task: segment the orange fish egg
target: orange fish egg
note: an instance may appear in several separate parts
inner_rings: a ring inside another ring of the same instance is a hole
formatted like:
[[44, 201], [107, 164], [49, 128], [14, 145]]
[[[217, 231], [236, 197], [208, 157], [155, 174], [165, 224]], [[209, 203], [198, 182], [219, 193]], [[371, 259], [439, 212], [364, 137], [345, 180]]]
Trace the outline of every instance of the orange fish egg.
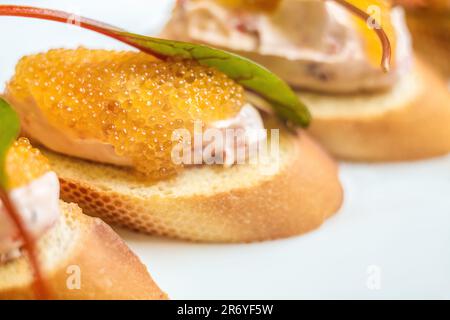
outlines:
[[51, 170], [47, 159], [43, 156], [39, 150], [32, 147], [27, 138], [19, 138], [11, 147], [6, 156], [6, 175], [8, 178], [8, 188], [11, 189], [17, 188], [25, 185], [42, 176]]
[[95, 139], [112, 145], [117, 155], [130, 158], [136, 170], [158, 180], [176, 172], [180, 168], [171, 161], [172, 133], [175, 129], [184, 128], [193, 131], [194, 121], [199, 120], [206, 124], [235, 116], [244, 103], [244, 89], [224, 74], [212, 68], [203, 66], [194, 61], [162, 61], [141, 52], [125, 52], [79, 48], [75, 50], [58, 49], [35, 55], [22, 58], [16, 68], [16, 74], [8, 85], [9, 92], [22, 101], [33, 101], [43, 112], [51, 124], [79, 138], [88, 139]]

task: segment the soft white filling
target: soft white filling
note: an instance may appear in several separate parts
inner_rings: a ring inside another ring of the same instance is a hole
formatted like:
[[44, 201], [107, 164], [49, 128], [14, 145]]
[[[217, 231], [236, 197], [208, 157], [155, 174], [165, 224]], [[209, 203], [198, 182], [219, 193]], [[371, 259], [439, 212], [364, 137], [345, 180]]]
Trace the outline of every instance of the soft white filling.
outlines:
[[390, 87], [409, 70], [412, 54], [412, 48], [402, 9], [398, 7], [392, 9], [390, 13], [397, 37], [396, 61], [390, 73], [385, 73], [369, 59], [366, 49], [366, 39], [358, 32], [353, 15], [336, 3], [316, 1], [283, 0], [278, 10], [270, 14], [229, 9], [209, 0], [182, 1], [176, 8], [172, 18], [164, 30], [164, 35], [175, 39], [202, 42], [236, 51], [264, 65], [294, 86], [328, 92], [345, 92], [368, 91]]
[[[214, 143], [215, 154], [219, 154], [223, 158], [220, 162], [224, 164], [224, 166], [228, 167], [239, 162], [239, 155], [244, 155], [245, 160], [251, 156], [252, 156], [250, 150], [254, 150], [257, 151], [258, 147], [262, 141], [266, 141], [267, 137], [267, 133], [264, 129], [264, 123], [258, 110], [249, 103], [247, 103], [242, 108], [238, 114], [234, 117], [229, 119], [217, 121], [210, 124], [210, 128], [219, 129], [222, 135], [222, 138], [219, 143], [217, 140], [212, 141], [204, 140], [202, 151], [203, 153], [209, 144]], [[231, 133], [231, 135], [227, 134], [227, 131]], [[206, 163], [210, 162], [207, 158]]]
[[[59, 183], [57, 175], [53, 172], [49, 172], [38, 178], [24, 186], [14, 189], [9, 192], [10, 199], [15, 206], [27, 230], [33, 239], [37, 239], [41, 236], [57, 221], [60, 214], [59, 203]], [[8, 214], [2, 202], [0, 200], [0, 262], [9, 258], [17, 256], [17, 251], [23, 244], [21, 237], [14, 223]]]

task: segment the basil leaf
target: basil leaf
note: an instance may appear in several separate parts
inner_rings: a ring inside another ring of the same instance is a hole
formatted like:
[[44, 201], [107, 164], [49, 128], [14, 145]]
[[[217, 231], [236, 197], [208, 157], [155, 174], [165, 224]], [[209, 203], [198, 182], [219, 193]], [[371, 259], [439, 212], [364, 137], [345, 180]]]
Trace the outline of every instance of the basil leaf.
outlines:
[[18, 136], [20, 131], [20, 121], [18, 116], [8, 103], [0, 97], [0, 188], [7, 189], [6, 163], [6, 157], [9, 149]]

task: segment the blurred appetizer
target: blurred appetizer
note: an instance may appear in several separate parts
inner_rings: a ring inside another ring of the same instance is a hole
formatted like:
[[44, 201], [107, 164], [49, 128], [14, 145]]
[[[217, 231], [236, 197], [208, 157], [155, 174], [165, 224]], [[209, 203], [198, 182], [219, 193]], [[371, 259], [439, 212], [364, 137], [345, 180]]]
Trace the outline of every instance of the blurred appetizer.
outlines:
[[413, 36], [413, 42], [415, 50], [436, 67], [437, 69], [446, 79], [450, 79], [450, 0], [422, 0], [418, 1], [410, 0], [398, 0], [394, 2], [405, 7], [408, 26]]
[[[246, 100], [243, 88], [220, 71], [200, 64], [192, 60], [161, 60], [141, 52], [121, 52], [80, 48], [75, 50], [59, 49], [22, 58], [16, 68], [16, 73], [7, 86], [5, 96], [21, 116], [24, 134], [53, 152], [45, 152], [61, 180], [63, 199], [77, 203], [88, 213], [139, 231], [197, 241], [242, 242], [265, 240], [298, 235], [317, 227], [340, 207], [342, 200], [342, 191], [338, 178], [337, 165], [301, 130], [287, 129], [282, 122], [264, 114]], [[195, 135], [195, 125], [199, 121], [203, 130], [216, 129], [223, 133], [230, 129], [240, 130], [246, 137], [233, 147], [225, 143], [214, 144], [214, 151], [207, 157], [203, 156], [207, 145], [187, 142], [193, 156], [200, 153], [200, 163], [174, 162], [173, 151], [178, 140], [173, 140], [173, 133], [179, 128]], [[249, 158], [251, 147], [276, 139], [270, 134], [252, 134], [266, 128], [279, 128], [279, 149], [277, 153], [258, 154], [258, 158]], [[246, 155], [245, 164], [238, 164], [235, 156], [241, 150]], [[207, 165], [212, 158], [224, 161], [219, 165]]]
[[[148, 273], [145, 267], [111, 228], [100, 220], [83, 215], [80, 208], [76, 205], [59, 201], [59, 183], [55, 172], [51, 170], [47, 159], [24, 138], [20, 138], [7, 150], [5, 164], [7, 187], [0, 190], [0, 299], [164, 299], [168, 297], [158, 287]], [[0, 137], [3, 142], [4, 133], [0, 127]], [[0, 100], [0, 109], [6, 106]]]
[[[333, 154], [341, 159], [360, 161], [389, 161], [410, 160], [441, 155], [450, 152], [450, 97], [444, 82], [438, 77], [422, 62], [414, 58], [402, 8], [391, 8], [387, 2], [382, 0], [364, 1], [327, 1], [305, 0], [259, 1], [179, 0], [170, 19], [163, 32], [163, 36], [178, 40], [205, 43], [236, 52], [252, 59], [267, 67], [296, 88], [303, 101], [308, 105], [313, 117], [310, 132]], [[383, 39], [381, 47], [374, 36], [384, 33], [390, 41], [392, 55], [389, 72], [383, 72], [375, 60], [388, 46], [388, 41]], [[251, 99], [255, 106], [265, 103]]]

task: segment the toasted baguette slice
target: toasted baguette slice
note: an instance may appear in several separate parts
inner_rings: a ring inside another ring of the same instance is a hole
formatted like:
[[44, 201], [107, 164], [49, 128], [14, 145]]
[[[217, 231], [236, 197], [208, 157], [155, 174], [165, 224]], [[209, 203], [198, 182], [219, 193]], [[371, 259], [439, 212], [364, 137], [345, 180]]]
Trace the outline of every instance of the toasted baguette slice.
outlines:
[[433, 10], [425, 10], [421, 9], [413, 10], [408, 10], [406, 14], [408, 26], [413, 38], [414, 49], [433, 66], [446, 79], [450, 79], [450, 1], [447, 1], [447, 9]]
[[406, 76], [390, 91], [383, 93], [346, 96], [329, 96], [310, 93], [300, 93], [301, 97], [310, 109], [313, 115], [313, 121], [309, 131], [316, 138], [335, 156], [341, 159], [356, 161], [397, 161], [412, 160], [442, 155], [450, 152], [450, 95], [443, 81], [421, 62], [416, 61], [414, 70]]
[[[49, 231], [39, 242], [39, 256], [43, 269], [46, 283], [49, 287], [52, 299], [166, 299], [166, 294], [160, 290], [148, 273], [145, 267], [112, 229], [99, 219], [92, 218], [82, 214], [78, 206], [61, 202], [61, 209], [63, 215], [57, 225]], [[26, 258], [22, 257], [0, 265], [0, 299], [33, 299], [34, 297], [31, 285], [32, 280], [29, 265]], [[76, 286], [76, 280], [70, 278], [71, 275], [80, 275], [80, 290]]]
[[219, 166], [204, 166], [186, 169], [172, 179], [155, 183], [145, 182], [137, 178], [131, 173], [121, 168], [84, 161], [48, 152], [44, 152], [49, 158], [53, 168], [59, 175], [62, 187], [62, 198], [78, 203], [86, 213], [101, 217], [108, 222], [146, 233], [204, 242], [252, 242], [287, 237], [304, 233], [317, 227], [341, 206], [342, 198], [342, 190], [338, 178], [337, 165], [305, 134], [289, 133], [284, 128], [280, 133], [280, 152], [278, 167], [274, 159], [268, 158], [256, 164], [236, 165], [230, 168], [223, 168]]

